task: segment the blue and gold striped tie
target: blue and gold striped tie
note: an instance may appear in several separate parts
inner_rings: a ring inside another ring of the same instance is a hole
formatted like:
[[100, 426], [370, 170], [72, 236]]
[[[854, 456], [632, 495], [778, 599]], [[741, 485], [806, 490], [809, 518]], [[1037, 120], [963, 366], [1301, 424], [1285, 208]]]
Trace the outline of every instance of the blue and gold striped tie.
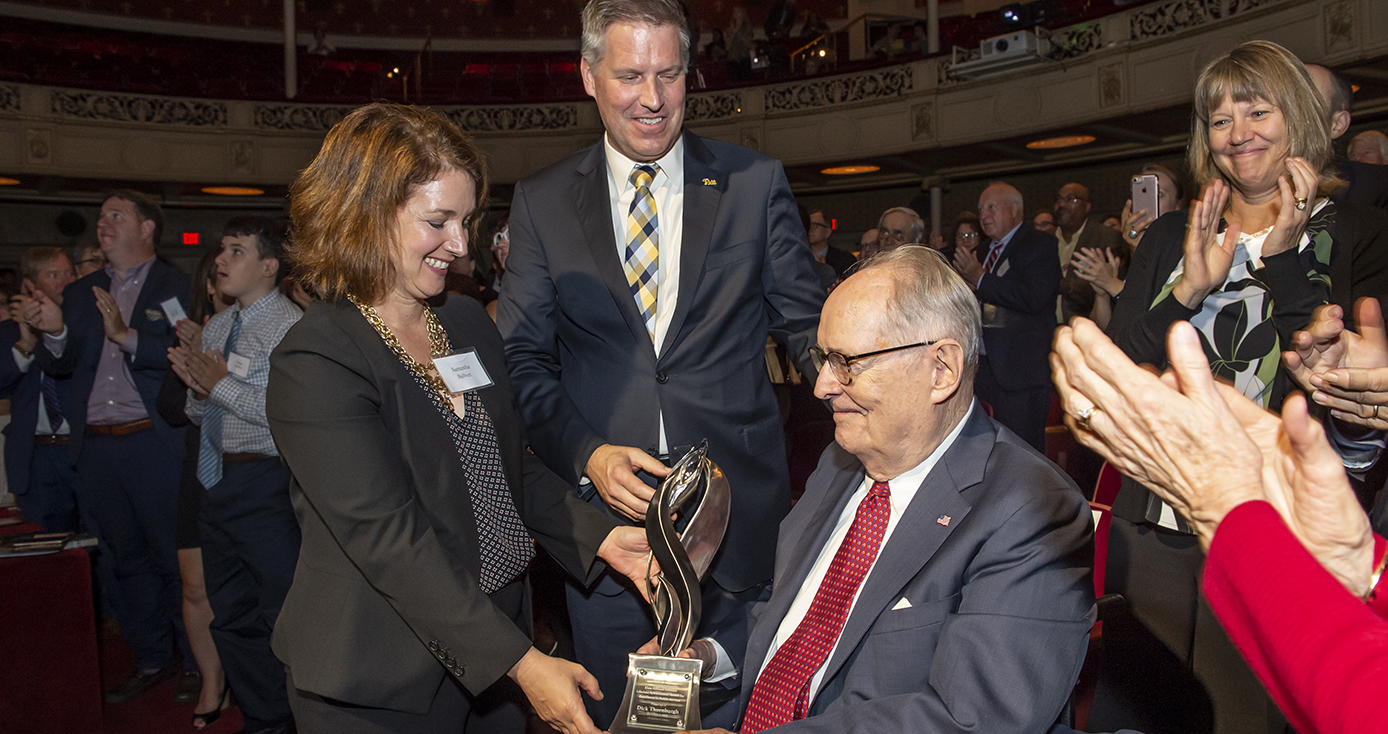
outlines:
[[658, 264], [658, 215], [655, 201], [650, 190], [650, 184], [659, 168], [658, 164], [642, 164], [634, 167], [629, 179], [636, 189], [627, 220], [627, 246], [625, 252], [625, 272], [634, 300], [654, 345], [655, 319], [659, 279]]

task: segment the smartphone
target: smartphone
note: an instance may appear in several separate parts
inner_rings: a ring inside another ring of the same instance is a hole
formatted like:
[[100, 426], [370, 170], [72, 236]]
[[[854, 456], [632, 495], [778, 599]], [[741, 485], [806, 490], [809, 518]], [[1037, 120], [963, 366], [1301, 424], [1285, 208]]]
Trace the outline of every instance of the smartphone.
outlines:
[[1146, 210], [1148, 215], [1154, 220], [1162, 214], [1158, 209], [1159, 195], [1159, 178], [1154, 174], [1135, 175], [1131, 181], [1131, 189], [1132, 211], [1136, 212]]

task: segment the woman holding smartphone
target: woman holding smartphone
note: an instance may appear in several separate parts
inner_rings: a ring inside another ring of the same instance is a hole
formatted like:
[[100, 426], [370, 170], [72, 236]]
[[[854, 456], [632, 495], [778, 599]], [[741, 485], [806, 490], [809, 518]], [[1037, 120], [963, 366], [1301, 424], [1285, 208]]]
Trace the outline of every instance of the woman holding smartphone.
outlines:
[[1160, 163], [1152, 162], [1144, 165], [1138, 175], [1132, 178], [1133, 197], [1126, 202], [1123, 213], [1122, 235], [1127, 247], [1119, 251], [1084, 248], [1073, 253], [1071, 267], [1078, 276], [1090, 283], [1097, 296], [1089, 316], [1102, 328], [1106, 327], [1112, 316], [1113, 301], [1121, 294], [1132, 254], [1145, 231], [1154, 219], [1183, 207], [1183, 191], [1178, 174], [1172, 168]]
[[[1331, 144], [1325, 104], [1302, 63], [1287, 50], [1271, 42], [1253, 40], [1212, 61], [1201, 74], [1195, 88], [1188, 158], [1190, 171], [1204, 191], [1187, 213], [1170, 212], [1150, 224], [1135, 255], [1106, 332], [1133, 362], [1166, 366], [1166, 333], [1176, 321], [1189, 321], [1195, 328], [1214, 374], [1263, 408], [1278, 408], [1292, 384], [1278, 363], [1295, 330], [1304, 329], [1316, 307], [1334, 302], [1346, 308], [1360, 296], [1384, 293], [1388, 271], [1388, 216], [1379, 210], [1329, 201], [1328, 195], [1342, 184], [1331, 165]], [[1105, 678], [1112, 685], [1104, 703], [1096, 700], [1090, 728], [1107, 731], [1142, 721], [1141, 731], [1280, 731], [1283, 722], [1198, 595], [1202, 552], [1188, 524], [1145, 487], [1127, 478], [1113, 506], [1106, 591], [1125, 594], [1131, 606], [1132, 621], [1105, 631], [1106, 656], [1131, 668]], [[1155, 690], [1186, 691], [1209, 706], [1151, 706]], [[1174, 660], [1151, 653], [1163, 645], [1175, 656]]]

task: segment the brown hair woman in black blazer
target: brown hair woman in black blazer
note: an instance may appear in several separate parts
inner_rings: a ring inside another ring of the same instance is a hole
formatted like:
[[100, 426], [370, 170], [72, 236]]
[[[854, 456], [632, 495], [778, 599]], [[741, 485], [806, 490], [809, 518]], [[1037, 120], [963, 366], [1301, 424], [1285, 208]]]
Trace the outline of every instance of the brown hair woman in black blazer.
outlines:
[[[425, 109], [378, 103], [355, 110], [332, 129], [320, 153], [290, 189], [297, 236], [290, 253], [304, 282], [322, 295], [272, 354], [266, 413], [279, 450], [293, 473], [292, 499], [304, 536], [294, 582], [274, 630], [274, 650], [289, 668], [293, 711], [300, 731], [524, 731], [522, 691], [544, 720], [564, 732], [597, 731], [584, 712], [580, 691], [601, 697], [593, 678], [581, 667], [532, 648], [525, 571], [536, 541], [579, 579], [596, 577], [598, 557], [634, 579], [644, 578], [647, 548], [642, 530], [605, 519], [526, 450], [497, 331], [477, 302], [456, 297], [433, 309], [425, 301], [442, 292], [449, 262], [465, 252], [487, 192], [484, 160], [468, 138], [447, 118]], [[487, 377], [463, 393], [444, 383], [434, 360], [471, 350]]]

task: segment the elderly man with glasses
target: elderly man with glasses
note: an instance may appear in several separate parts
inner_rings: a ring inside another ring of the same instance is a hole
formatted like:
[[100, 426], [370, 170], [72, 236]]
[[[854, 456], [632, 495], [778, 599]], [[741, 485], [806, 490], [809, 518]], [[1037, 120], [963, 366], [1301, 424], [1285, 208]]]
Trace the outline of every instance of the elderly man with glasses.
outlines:
[[916, 211], [907, 207], [893, 207], [883, 212], [877, 224], [879, 251], [889, 251], [906, 244], [924, 243], [925, 223]]
[[831, 246], [830, 241], [834, 227], [821, 208], [810, 209], [808, 232], [808, 239], [811, 250], [817, 262], [829, 265], [834, 271], [836, 279], [842, 279], [857, 261], [852, 254]]
[[988, 417], [971, 393], [982, 329], [974, 293], [936, 252], [909, 245], [881, 255], [844, 281], [827, 300], [812, 355], [821, 368], [815, 390], [833, 409], [836, 431], [800, 501], [781, 525], [772, 588], [750, 609], [748, 626], [696, 642], [691, 653], [704, 659], [708, 678], [740, 690], [741, 733], [752, 734], [774, 726], [784, 732], [1046, 732], [1066, 701], [1084, 657], [1093, 614], [1091, 531], [1088, 506], [1074, 483], [1016, 435]]

